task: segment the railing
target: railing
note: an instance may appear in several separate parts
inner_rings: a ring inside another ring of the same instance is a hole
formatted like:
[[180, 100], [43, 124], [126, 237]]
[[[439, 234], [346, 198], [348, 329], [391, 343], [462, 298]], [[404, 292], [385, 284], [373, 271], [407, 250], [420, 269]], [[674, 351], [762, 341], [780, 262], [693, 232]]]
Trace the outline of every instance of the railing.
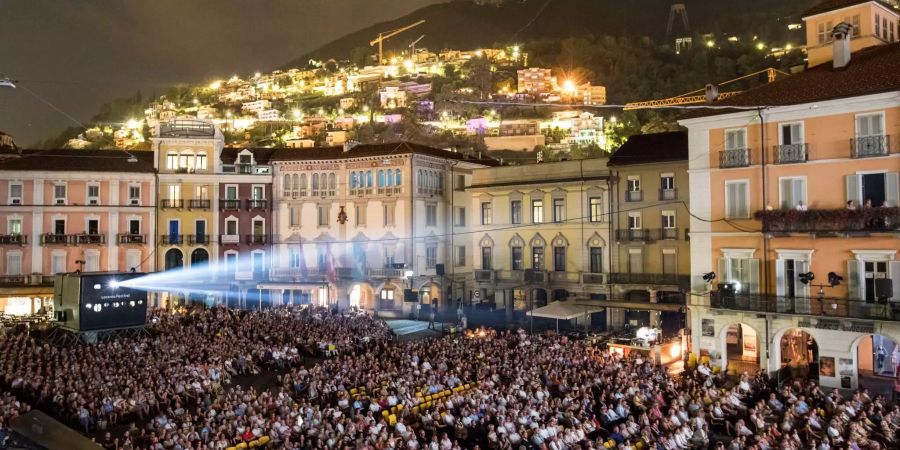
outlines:
[[9, 234], [7, 235], [0, 235], [0, 245], [22, 245], [27, 244], [27, 235], [17, 234]]
[[252, 174], [253, 172], [253, 166], [250, 164], [238, 164], [236, 165], [237, 171], [237, 173], [242, 174]]
[[41, 243], [45, 245], [65, 245], [69, 243], [71, 239], [71, 235], [61, 234], [46, 234], [41, 236]]
[[880, 156], [887, 156], [890, 152], [890, 136], [884, 135], [874, 135], [854, 138], [850, 140], [851, 152], [851, 158], [860, 158]]
[[841, 209], [814, 209], [803, 211], [794, 209], [762, 210], [754, 213], [754, 218], [762, 222], [764, 231], [772, 233], [844, 233], [889, 232], [900, 231], [900, 207], [877, 207], [879, 208]]
[[119, 244], [146, 244], [145, 236], [141, 234], [118, 234], [118, 240]]
[[389, 195], [399, 194], [403, 193], [401, 187], [380, 187], [376, 188], [376, 190], [377, 195]]
[[531, 277], [532, 278], [531, 282], [536, 283], [546, 283], [548, 278], [547, 272], [543, 270], [533, 270]]
[[647, 242], [651, 240], [650, 231], [649, 229], [620, 229], [616, 231], [616, 237], [617, 241]]
[[549, 274], [551, 282], [579, 282], [580, 278], [579, 274], [575, 272], [551, 271]]
[[81, 234], [75, 235], [75, 243], [85, 245], [90, 244], [105, 244], [105, 235], [96, 233], [92, 234], [86, 234]]
[[350, 189], [349, 191], [349, 195], [358, 196], [368, 195], [372, 195], [375, 191], [375, 188], [357, 188], [355, 189]]
[[738, 149], [729, 149], [720, 152], [720, 168], [725, 168], [746, 167], [750, 165], [750, 152], [748, 148], [740, 148]]
[[184, 200], [180, 199], [162, 199], [160, 202], [160, 208], [164, 209], [173, 208], [181, 209], [184, 205]]
[[679, 240], [679, 230], [676, 228], [663, 228], [659, 230], [659, 240]]
[[730, 295], [721, 291], [712, 291], [710, 295], [710, 306], [713, 308], [752, 312], [809, 315], [827, 318], [846, 318], [900, 321], [900, 306], [892, 302], [879, 303], [837, 298], [796, 298], [777, 296], [749, 295]]
[[6, 285], [11, 284], [24, 284], [26, 276], [24, 275], [0, 275], [0, 284]]
[[221, 210], [239, 210], [240, 208], [241, 201], [237, 199], [229, 199], [227, 200], [220, 200], [219, 203]]
[[799, 163], [808, 162], [808, 144], [804, 143], [798, 144], [783, 144], [774, 146], [775, 163], [778, 164]]
[[659, 200], [675, 200], [677, 197], [677, 190], [673, 188], [671, 189], [659, 189]]
[[495, 280], [496, 273], [494, 270], [484, 269], [475, 269], [474, 272], [474, 278], [476, 282], [491, 282]]
[[605, 280], [606, 276], [602, 273], [582, 273], [582, 283], [587, 284], [606, 284]]
[[404, 278], [406, 270], [404, 269], [382, 268], [369, 268], [367, 271], [369, 277], [374, 278], [393, 278], [395, 279]]
[[503, 281], [519, 281], [519, 282], [524, 280], [524, 270], [498, 270], [496, 276], [497, 279]]
[[690, 277], [686, 275], [651, 273], [608, 273], [608, 284], [629, 284], [652, 285], [668, 285], [666, 286], [687, 285], [690, 281]]
[[246, 243], [249, 245], [262, 245], [268, 243], [268, 236], [263, 234], [251, 234], [246, 236]]
[[210, 236], [207, 234], [193, 234], [188, 236], [189, 244], [194, 245], [206, 245], [210, 244]]
[[638, 202], [642, 201], [643, 195], [643, 191], [626, 191], [626, 196], [625, 198], [626, 202]]
[[210, 200], [206, 199], [193, 199], [189, 201], [189, 209], [210, 209]]
[[160, 243], [164, 245], [178, 245], [183, 244], [183, 235], [160, 235]]
[[311, 277], [318, 277], [322, 275], [315, 269], [307, 269], [305, 270], [299, 267], [282, 267], [280, 268], [273, 268], [270, 272], [270, 278], [274, 280], [298, 280]]
[[219, 236], [220, 244], [240, 244], [240, 235], [236, 234], [231, 235], [229, 234], [224, 234]]
[[443, 195], [443, 189], [441, 188], [417, 187], [417, 192], [418, 194], [427, 195]]
[[260, 209], [266, 209], [268, 206], [268, 201], [264, 199], [252, 199], [247, 201], [247, 209], [251, 210]]

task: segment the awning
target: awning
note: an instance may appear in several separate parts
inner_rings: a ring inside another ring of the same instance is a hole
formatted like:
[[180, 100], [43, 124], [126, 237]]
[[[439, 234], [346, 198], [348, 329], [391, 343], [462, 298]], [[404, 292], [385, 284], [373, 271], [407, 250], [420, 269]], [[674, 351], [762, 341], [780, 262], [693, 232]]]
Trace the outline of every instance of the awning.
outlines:
[[605, 309], [601, 306], [596, 304], [578, 303], [568, 301], [555, 301], [545, 306], [528, 311], [527, 315], [535, 317], [540, 317], [561, 320], [568, 320], [580, 317], [591, 313], [600, 312]]

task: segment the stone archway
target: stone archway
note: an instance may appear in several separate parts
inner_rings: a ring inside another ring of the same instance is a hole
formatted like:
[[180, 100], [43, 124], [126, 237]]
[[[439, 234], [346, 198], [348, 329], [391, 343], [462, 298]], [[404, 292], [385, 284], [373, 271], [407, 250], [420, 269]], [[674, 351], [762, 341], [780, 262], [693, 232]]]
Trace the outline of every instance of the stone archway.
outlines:
[[356, 283], [349, 287], [348, 295], [350, 307], [353, 307], [365, 310], [373, 310], [375, 307], [375, 290], [367, 283]]
[[532, 299], [532, 307], [537, 308], [548, 305], [548, 294], [546, 289], [540, 288], [536, 288], [531, 291]]
[[[806, 329], [794, 327], [777, 334], [774, 343], [778, 357], [775, 361], [778, 368], [780, 380], [799, 378], [818, 380], [820, 367], [818, 345], [814, 337]], [[833, 376], [836, 370], [834, 358], [830, 358], [830, 367], [823, 368], [829, 376]]]
[[195, 267], [200, 266], [207, 265], [209, 261], [209, 255], [206, 249], [201, 248], [197, 248], [191, 252], [191, 261], [190, 263], [191, 267]]
[[731, 374], [739, 374], [745, 371], [752, 373], [760, 368], [760, 336], [757, 330], [748, 324], [738, 322], [729, 324], [722, 329], [720, 338], [722, 351], [722, 369]]
[[168, 250], [165, 254], [164, 263], [165, 270], [169, 270], [176, 269], [183, 267], [183, 254], [181, 250], [176, 248], [173, 248]]

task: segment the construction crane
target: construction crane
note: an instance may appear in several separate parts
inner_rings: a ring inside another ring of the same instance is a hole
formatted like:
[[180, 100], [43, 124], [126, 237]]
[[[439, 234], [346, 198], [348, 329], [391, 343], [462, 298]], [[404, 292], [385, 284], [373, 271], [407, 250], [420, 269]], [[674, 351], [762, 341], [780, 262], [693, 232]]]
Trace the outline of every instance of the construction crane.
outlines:
[[411, 49], [411, 53], [412, 59], [415, 64], [416, 61], [416, 52], [415, 54], [416, 44], [419, 42], [426, 36], [423, 34], [412, 42], [408, 47]]
[[[703, 103], [711, 101], [704, 92], [706, 88], [693, 91], [670, 98], [628, 103], [622, 108], [626, 110], [647, 109], [662, 106], [671, 106]], [[779, 74], [784, 75], [790, 75], [785, 72], [772, 68], [768, 68], [762, 70], [714, 85], [715, 88], [729, 84], [738, 81], [756, 76], [762, 73], [767, 73], [767, 83], [774, 82]], [[735, 96], [744, 91], [728, 91], [719, 93], [714, 100], [719, 100]]]
[[418, 26], [426, 22], [425, 20], [421, 20], [410, 25], [397, 29], [389, 31], [379, 33], [377, 37], [370, 42], [370, 46], [375, 46], [373, 45], [378, 44], [378, 65], [382, 64], [383, 60], [383, 42], [388, 39], [410, 29]]
[[14, 82], [8, 78], [0, 78], [0, 88], [5, 87], [14, 89], [16, 86]]

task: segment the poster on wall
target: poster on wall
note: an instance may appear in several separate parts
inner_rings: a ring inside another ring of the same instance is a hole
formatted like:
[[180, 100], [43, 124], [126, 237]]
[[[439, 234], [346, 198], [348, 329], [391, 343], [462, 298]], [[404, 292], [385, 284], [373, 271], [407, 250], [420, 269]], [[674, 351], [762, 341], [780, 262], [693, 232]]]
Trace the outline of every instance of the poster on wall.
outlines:
[[714, 328], [714, 319], [702, 319], [702, 336], [709, 337], [714, 337], [715, 333]]
[[838, 363], [838, 372], [840, 376], [845, 377], [851, 377], [854, 373], [853, 360], [845, 358], [839, 358]]
[[743, 356], [746, 358], [757, 358], [758, 353], [757, 344], [757, 338], [756, 334], [754, 330], [748, 327], [742, 327]]
[[835, 377], [835, 359], [832, 357], [820, 357], [819, 364], [820, 367], [819, 372], [820, 377]]
[[841, 379], [841, 387], [845, 389], [850, 389], [851, 387], [851, 377], [847, 376], [842, 376]]

